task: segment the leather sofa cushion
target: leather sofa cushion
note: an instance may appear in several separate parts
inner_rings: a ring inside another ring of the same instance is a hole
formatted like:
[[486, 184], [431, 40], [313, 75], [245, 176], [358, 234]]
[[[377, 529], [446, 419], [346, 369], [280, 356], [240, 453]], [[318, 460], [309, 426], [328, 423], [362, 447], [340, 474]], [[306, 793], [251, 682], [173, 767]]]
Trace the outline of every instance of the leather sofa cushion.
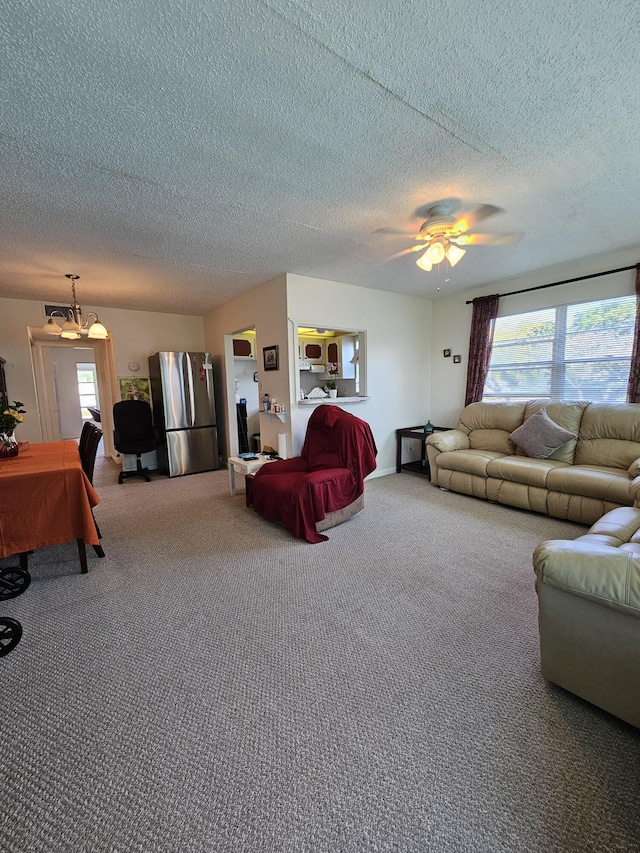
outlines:
[[575, 458], [575, 463], [581, 465], [602, 465], [619, 469], [625, 469], [625, 473], [629, 475], [627, 470], [639, 455], [640, 445], [634, 442], [619, 439], [605, 438], [585, 438], [581, 435], [577, 444]]
[[567, 463], [546, 459], [530, 459], [526, 457], [514, 456], [505, 456], [488, 461], [487, 470], [488, 477], [539, 487], [546, 487], [548, 473], [555, 468], [563, 468], [568, 467]]
[[575, 495], [587, 496], [623, 506], [630, 506], [634, 501], [629, 491], [630, 482], [626, 470], [622, 472], [618, 469], [601, 466], [584, 466], [574, 465], [554, 469], [549, 471], [546, 484], [549, 490]]
[[604, 515], [592, 525], [587, 534], [579, 537], [581, 541], [590, 541], [602, 545], [608, 545], [629, 553], [640, 553], [640, 509], [636, 507], [620, 507]]
[[593, 524], [588, 533], [572, 541], [564, 540], [553, 540], [541, 543], [536, 549], [533, 556], [534, 567], [538, 580], [564, 590], [593, 600], [605, 606], [624, 611], [635, 616], [640, 616], [640, 508], [621, 507], [611, 511]]
[[590, 403], [584, 413], [580, 426], [579, 438], [576, 449], [575, 463], [581, 465], [599, 465], [627, 469], [640, 455], [640, 405], [608, 403]]
[[516, 449], [514, 444], [510, 440], [508, 432], [504, 430], [490, 429], [478, 429], [469, 433], [468, 437], [471, 448], [481, 451], [491, 451], [503, 454], [514, 454]]
[[470, 447], [481, 450], [488, 450], [506, 454], [514, 454], [516, 448], [509, 438], [510, 433], [523, 423], [525, 408], [525, 403], [510, 403], [478, 402], [466, 406], [461, 413], [457, 429], [467, 434], [469, 438]]
[[487, 477], [487, 464], [502, 455], [494, 451], [466, 450], [455, 450], [457, 451], [444, 452], [440, 453], [437, 460], [438, 468], [448, 470], [461, 472], [483, 477]]
[[469, 442], [467, 434], [457, 430], [449, 430], [441, 432], [435, 432], [427, 437], [427, 444], [435, 447], [442, 452], [466, 449], [469, 449]]
[[626, 612], [635, 616], [640, 616], [640, 555], [628, 553], [620, 549], [603, 544], [599, 545], [589, 540], [578, 539], [573, 541], [553, 540], [544, 543], [534, 551], [534, 567], [539, 580], [563, 590], [594, 600], [603, 605]]

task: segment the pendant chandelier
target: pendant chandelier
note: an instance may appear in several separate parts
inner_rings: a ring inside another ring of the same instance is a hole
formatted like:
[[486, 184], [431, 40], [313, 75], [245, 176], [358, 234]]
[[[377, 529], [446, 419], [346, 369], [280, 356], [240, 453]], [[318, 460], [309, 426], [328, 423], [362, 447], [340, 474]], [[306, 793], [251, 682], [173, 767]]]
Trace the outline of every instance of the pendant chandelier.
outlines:
[[[72, 304], [66, 311], [66, 316], [62, 311], [54, 310], [41, 330], [47, 334], [54, 335], [64, 339], [75, 340], [85, 337], [97, 340], [107, 340], [109, 333], [99, 320], [98, 315], [94, 312], [89, 312], [86, 321], [83, 322], [82, 311], [76, 297], [75, 282], [79, 279], [79, 275], [69, 274], [64, 275], [71, 281], [72, 295]], [[61, 328], [54, 319], [57, 316], [62, 317], [64, 321]]]

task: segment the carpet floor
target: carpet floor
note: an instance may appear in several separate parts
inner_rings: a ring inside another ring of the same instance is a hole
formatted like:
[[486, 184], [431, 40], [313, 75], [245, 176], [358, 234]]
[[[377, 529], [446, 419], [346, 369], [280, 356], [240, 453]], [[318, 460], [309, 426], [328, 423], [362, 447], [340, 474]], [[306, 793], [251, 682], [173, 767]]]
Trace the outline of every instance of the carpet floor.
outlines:
[[176, 479], [129, 480], [119, 487], [115, 465], [102, 459], [93, 481], [102, 499], [95, 512], [107, 557], [99, 560], [88, 547], [89, 574], [80, 576], [75, 544], [40, 550], [30, 557], [31, 586], [23, 596], [1, 604], [0, 613], [20, 619], [25, 634], [17, 648], [0, 661], [2, 708], [0, 743], [0, 849], [9, 853], [173, 853], [334, 853], [456, 851], [640, 851], [640, 731], [541, 679], [532, 552], [546, 538], [576, 538], [585, 528], [435, 489], [424, 478], [403, 472], [367, 483], [364, 512], [328, 532], [329, 542], [309, 546], [245, 507], [243, 493], [230, 498], [226, 470]]

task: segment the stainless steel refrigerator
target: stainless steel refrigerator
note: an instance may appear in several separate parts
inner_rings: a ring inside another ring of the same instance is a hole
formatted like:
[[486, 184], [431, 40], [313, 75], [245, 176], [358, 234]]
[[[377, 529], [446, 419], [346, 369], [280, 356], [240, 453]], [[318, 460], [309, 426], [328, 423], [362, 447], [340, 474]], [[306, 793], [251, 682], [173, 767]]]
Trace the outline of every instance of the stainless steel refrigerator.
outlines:
[[159, 467], [166, 469], [170, 477], [218, 469], [220, 467], [217, 437], [213, 374], [209, 352], [158, 352], [149, 357], [149, 374], [155, 425], [161, 436], [161, 445], [158, 451]]

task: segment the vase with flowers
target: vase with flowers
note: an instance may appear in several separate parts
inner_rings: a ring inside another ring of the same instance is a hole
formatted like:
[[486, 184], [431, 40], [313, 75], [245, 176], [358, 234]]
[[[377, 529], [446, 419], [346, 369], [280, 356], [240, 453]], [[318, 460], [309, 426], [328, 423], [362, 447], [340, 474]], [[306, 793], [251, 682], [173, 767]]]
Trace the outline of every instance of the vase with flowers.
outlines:
[[17, 456], [19, 452], [19, 446], [14, 434], [15, 428], [24, 421], [24, 415], [26, 410], [22, 408], [24, 404], [18, 401], [14, 401], [11, 405], [4, 408], [0, 416], [0, 458], [11, 458]]
[[336, 378], [339, 372], [339, 363], [331, 362], [325, 365], [325, 371], [329, 374], [329, 378], [325, 384], [326, 389], [330, 398], [337, 398], [337, 393]]

